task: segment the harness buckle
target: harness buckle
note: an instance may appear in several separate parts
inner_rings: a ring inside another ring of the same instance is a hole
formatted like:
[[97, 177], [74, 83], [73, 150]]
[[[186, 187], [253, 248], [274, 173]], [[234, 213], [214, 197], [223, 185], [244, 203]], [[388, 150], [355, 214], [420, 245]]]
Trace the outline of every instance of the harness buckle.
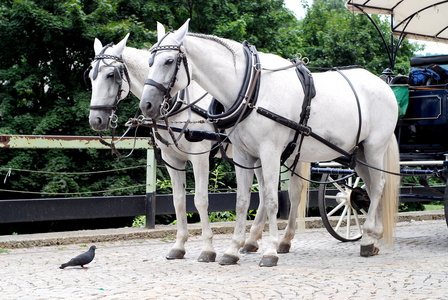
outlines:
[[309, 136], [311, 135], [311, 131], [312, 131], [311, 127], [307, 126], [302, 126], [302, 129], [300, 130], [301, 134], [305, 136]]

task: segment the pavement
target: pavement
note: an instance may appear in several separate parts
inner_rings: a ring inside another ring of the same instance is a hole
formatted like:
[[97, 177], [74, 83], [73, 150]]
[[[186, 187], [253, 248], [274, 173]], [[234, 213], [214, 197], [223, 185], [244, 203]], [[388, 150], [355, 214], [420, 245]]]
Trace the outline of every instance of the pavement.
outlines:
[[[192, 224], [185, 258], [181, 260], [165, 260], [165, 256], [174, 242], [175, 226], [160, 226], [155, 229], [131, 228], [10, 236], [0, 236], [0, 299], [189, 299], [382, 299], [448, 299], [448, 229], [442, 211], [401, 214], [396, 231], [393, 248], [382, 247], [378, 256], [366, 258], [359, 256], [359, 242], [342, 243], [332, 238], [325, 228], [320, 227], [318, 218], [308, 218], [305, 231], [297, 233], [293, 241], [290, 253], [280, 255], [278, 266], [271, 268], [259, 268], [258, 263], [266, 246], [268, 238], [266, 232], [260, 243], [260, 249], [257, 253], [241, 255], [239, 264], [231, 266], [221, 266], [217, 263], [197, 263], [202, 243], [196, 224]], [[93, 244], [97, 245], [96, 257], [87, 270], [70, 267], [63, 270], [59, 269], [60, 264], [85, 251]], [[213, 224], [215, 231], [214, 244], [219, 260], [231, 241], [232, 223]], [[283, 227], [285, 221], [279, 221], [279, 228]]]

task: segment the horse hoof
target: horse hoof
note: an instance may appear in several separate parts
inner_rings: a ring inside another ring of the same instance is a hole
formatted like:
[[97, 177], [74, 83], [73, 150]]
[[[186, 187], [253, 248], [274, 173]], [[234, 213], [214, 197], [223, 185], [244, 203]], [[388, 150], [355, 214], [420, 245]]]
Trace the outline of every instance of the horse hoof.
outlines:
[[258, 245], [246, 244], [245, 244], [241, 250], [240, 252], [243, 253], [253, 253], [257, 252], [258, 248], [259, 250]]
[[270, 267], [277, 266], [278, 258], [279, 257], [275, 256], [270, 255], [268, 256], [263, 256], [263, 257], [259, 264], [260, 267]]
[[360, 251], [360, 255], [363, 257], [367, 257], [377, 255], [379, 251], [379, 248], [376, 247], [372, 244], [368, 245], [362, 245]]
[[216, 254], [215, 252], [207, 251], [203, 251], [198, 258], [198, 262], [207, 262], [205, 263], [211, 262], [215, 262]]
[[167, 256], [166, 255], [166, 259], [170, 260], [179, 259], [183, 259], [186, 252], [184, 251], [186, 250], [175, 249], [171, 249]]
[[291, 247], [291, 243], [281, 242], [277, 250], [278, 253], [289, 253], [289, 251]]
[[235, 265], [239, 259], [237, 256], [230, 255], [224, 254], [219, 261], [219, 264], [222, 265]]

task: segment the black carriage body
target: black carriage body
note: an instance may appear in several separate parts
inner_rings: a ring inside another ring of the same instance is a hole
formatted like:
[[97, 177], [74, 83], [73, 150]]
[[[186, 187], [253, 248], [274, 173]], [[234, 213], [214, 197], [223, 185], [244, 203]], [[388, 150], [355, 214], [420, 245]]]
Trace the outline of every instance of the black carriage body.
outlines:
[[[445, 72], [438, 80], [434, 80], [433, 76], [428, 77], [420, 86], [413, 86], [412, 73], [407, 77], [393, 79], [390, 86], [394, 89], [394, 81], [401, 80], [401, 83], [410, 83], [411, 85], [405, 85], [408, 90], [408, 105], [404, 116], [399, 120], [395, 131], [398, 141], [402, 160], [412, 160], [416, 159], [445, 160], [444, 154], [448, 152], [448, 123], [447, 100], [447, 90], [448, 86], [447, 81], [448, 72], [439, 66], [448, 64], [448, 55], [437, 55], [439, 56], [415, 57], [411, 59], [411, 67], [432, 73], [434, 66]], [[403, 78], [407, 82], [403, 82]]]
[[408, 159], [412, 159], [427, 156], [432, 159], [444, 159], [443, 153], [448, 152], [448, 124], [447, 101], [447, 85], [439, 85], [441, 86], [419, 87], [409, 87], [409, 103], [405, 115], [397, 122], [396, 133], [400, 148], [400, 152], [402, 156], [408, 156]]

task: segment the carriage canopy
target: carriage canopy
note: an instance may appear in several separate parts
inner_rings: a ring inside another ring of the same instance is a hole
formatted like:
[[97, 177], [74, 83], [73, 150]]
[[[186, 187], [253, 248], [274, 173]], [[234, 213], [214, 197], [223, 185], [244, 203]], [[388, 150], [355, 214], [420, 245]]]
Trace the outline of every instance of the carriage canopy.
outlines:
[[443, 1], [439, 0], [427, 0], [423, 1], [407, 0], [348, 0], [345, 5], [349, 10], [356, 13], [375, 14], [380, 14], [391, 15], [391, 29], [393, 34], [397, 36], [420, 40], [448, 43], [448, 24], [446, 16], [448, 15], [448, 0]]

